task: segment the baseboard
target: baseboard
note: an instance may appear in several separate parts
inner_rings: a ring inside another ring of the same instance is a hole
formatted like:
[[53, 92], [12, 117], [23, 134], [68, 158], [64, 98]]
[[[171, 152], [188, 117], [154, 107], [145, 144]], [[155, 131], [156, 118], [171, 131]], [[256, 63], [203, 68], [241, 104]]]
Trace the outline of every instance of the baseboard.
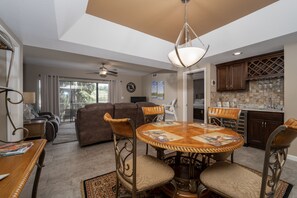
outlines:
[[297, 163], [297, 156], [292, 155], [288, 155], [287, 158], [288, 159], [294, 161], [296, 161]]

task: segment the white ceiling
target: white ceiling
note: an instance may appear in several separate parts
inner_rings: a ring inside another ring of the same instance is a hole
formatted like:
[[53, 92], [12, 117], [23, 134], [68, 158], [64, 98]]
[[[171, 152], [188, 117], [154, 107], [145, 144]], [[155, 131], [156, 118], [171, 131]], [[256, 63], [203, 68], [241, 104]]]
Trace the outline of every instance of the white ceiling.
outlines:
[[[87, 5], [87, 0], [45, 0], [41, 1], [37, 0], [0, 0], [0, 18], [17, 37], [22, 41], [25, 46], [24, 51], [24, 63], [28, 65], [40, 65], [55, 66], [82, 69], [89, 71], [95, 71], [98, 64], [103, 60], [108, 62], [120, 71], [125, 72], [123, 68], [128, 68], [129, 74], [132, 69], [136, 75], [143, 75], [147, 73], [152, 73], [161, 70], [176, 70], [169, 62], [167, 58], [167, 53], [173, 49], [173, 43], [154, 37], [121, 25], [110, 22], [84, 13]], [[283, 49], [284, 44], [297, 42], [297, 1], [293, 0], [280, 0], [275, 3], [201, 36], [204, 43], [210, 44], [210, 49], [205, 58], [201, 63], [212, 63], [214, 64], [256, 55], [276, 50]], [[238, 50], [243, 51], [243, 56], [234, 57], [231, 53]]]

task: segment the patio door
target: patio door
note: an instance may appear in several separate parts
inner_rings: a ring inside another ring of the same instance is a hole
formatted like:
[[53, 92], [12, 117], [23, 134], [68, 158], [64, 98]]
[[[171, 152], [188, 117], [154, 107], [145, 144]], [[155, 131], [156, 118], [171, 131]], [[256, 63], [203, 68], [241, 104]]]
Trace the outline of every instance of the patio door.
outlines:
[[109, 81], [102, 81], [94, 82], [83, 80], [64, 79], [60, 79], [60, 117], [63, 122], [73, 122], [75, 119], [76, 113], [79, 108], [83, 107], [87, 104], [98, 103], [106, 103], [110, 101], [110, 85]]

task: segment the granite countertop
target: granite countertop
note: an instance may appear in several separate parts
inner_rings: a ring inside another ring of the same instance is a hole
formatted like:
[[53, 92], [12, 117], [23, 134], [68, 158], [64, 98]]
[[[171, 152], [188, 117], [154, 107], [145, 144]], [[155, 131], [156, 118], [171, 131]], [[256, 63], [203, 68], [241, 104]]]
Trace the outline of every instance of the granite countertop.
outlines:
[[271, 112], [275, 112], [284, 113], [284, 110], [277, 109], [267, 108], [241, 108], [241, 110], [252, 111], [256, 111]]
[[[273, 112], [284, 113], [284, 110], [269, 108], [265, 108], [249, 107], [237, 107], [236, 108], [240, 108], [241, 110], [252, 111], [256, 111], [269, 112]], [[219, 107], [220, 108], [234, 108], [236, 107]]]

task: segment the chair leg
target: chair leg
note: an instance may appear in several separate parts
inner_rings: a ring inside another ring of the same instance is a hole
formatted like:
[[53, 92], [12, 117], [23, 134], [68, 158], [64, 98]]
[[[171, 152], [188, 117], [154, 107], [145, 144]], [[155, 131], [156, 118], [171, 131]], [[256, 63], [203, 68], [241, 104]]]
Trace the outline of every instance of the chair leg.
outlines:
[[171, 180], [171, 182], [170, 182], [174, 187], [174, 191], [172, 197], [173, 198], [175, 198], [177, 196], [177, 192], [178, 190], [177, 185], [175, 180]]
[[177, 121], [177, 116], [175, 110], [174, 110], [173, 114], [174, 112], [175, 121]]
[[231, 163], [235, 162], [234, 161], [234, 151], [232, 151], [231, 156]]
[[198, 186], [197, 193], [198, 196], [196, 197], [204, 197], [204, 196], [208, 191], [208, 190], [201, 182]]
[[120, 185], [119, 187], [119, 181], [117, 177], [116, 186], [116, 198], [120, 197], [119, 196], [119, 189]]

